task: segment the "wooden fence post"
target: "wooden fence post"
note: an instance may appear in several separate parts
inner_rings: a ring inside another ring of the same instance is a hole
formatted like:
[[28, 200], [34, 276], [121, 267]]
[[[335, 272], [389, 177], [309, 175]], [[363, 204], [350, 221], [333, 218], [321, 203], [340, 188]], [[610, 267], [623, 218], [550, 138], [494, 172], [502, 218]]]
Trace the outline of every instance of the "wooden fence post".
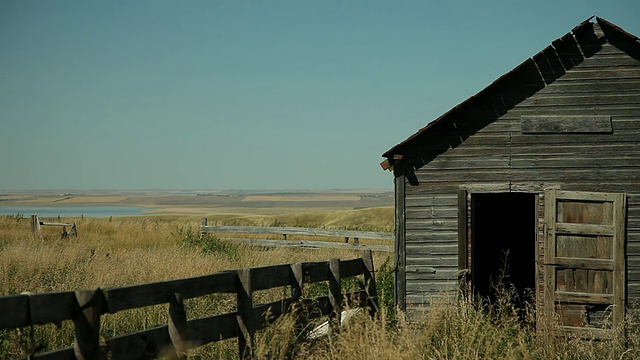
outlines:
[[369, 308], [369, 315], [373, 318], [379, 310], [379, 302], [373, 262], [372, 254], [371, 250], [364, 250], [362, 257], [364, 265], [364, 272], [363, 272], [365, 283], [365, 289], [367, 296], [367, 305]]
[[32, 216], [31, 214], [31, 228], [33, 233], [36, 234], [40, 234], [40, 230], [41, 230], [39, 219], [37, 214], [33, 214]]
[[304, 281], [303, 275], [302, 264], [300, 263], [295, 263], [290, 265], [292, 273], [291, 283], [291, 287], [292, 297], [294, 301], [298, 301], [301, 298], [302, 294], [303, 281]]
[[342, 298], [341, 288], [340, 265], [340, 259], [330, 259], [329, 266], [330, 273], [329, 276], [329, 300], [331, 308], [329, 312], [329, 330], [338, 331], [340, 326]]
[[239, 331], [238, 336], [239, 358], [243, 360], [253, 358], [254, 344], [254, 334], [253, 303], [252, 296], [251, 273], [251, 268], [237, 270], [238, 281], [236, 290], [237, 292], [237, 319]]
[[304, 304], [300, 300], [302, 297], [302, 291], [304, 280], [304, 275], [301, 263], [295, 263], [290, 265], [291, 271], [290, 281], [291, 291], [291, 295], [294, 302], [289, 310], [294, 317], [294, 329], [296, 336], [305, 330], [308, 314]]
[[93, 291], [89, 290], [75, 292], [75, 296], [80, 310], [73, 320], [75, 337], [74, 346], [74, 353], [77, 359], [82, 360], [99, 359], [101, 354], [99, 342], [100, 324], [100, 316], [102, 312], [103, 297], [101, 289]]
[[168, 330], [170, 338], [175, 350], [175, 354], [172, 354], [168, 357], [182, 360], [187, 358], [187, 341], [189, 340], [188, 333], [186, 312], [181, 294], [175, 293], [170, 296], [169, 301], [169, 315]]
[[201, 225], [200, 236], [201, 238], [205, 236], [206, 235], [206, 231], [203, 227], [209, 226], [208, 225], [208, 219], [206, 218], [202, 218], [201, 221]]

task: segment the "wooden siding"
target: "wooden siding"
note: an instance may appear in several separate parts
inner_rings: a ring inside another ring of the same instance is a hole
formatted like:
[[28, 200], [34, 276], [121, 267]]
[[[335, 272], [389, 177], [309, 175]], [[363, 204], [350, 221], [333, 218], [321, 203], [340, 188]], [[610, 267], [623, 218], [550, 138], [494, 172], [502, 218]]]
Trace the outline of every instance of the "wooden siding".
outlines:
[[[429, 293], [454, 293], [457, 289], [458, 255], [458, 191], [483, 192], [527, 192], [539, 194], [540, 215], [544, 201], [542, 190], [547, 189], [624, 193], [628, 195], [627, 252], [627, 289], [628, 303], [640, 302], [640, 62], [638, 54], [631, 56], [605, 41], [605, 44], [580, 44], [583, 48], [596, 53], [590, 57], [571, 60], [578, 65], [568, 69], [558, 68], [559, 63], [547, 62], [549, 70], [538, 64], [540, 71], [556, 72], [556, 76], [524, 75], [517, 84], [509, 83], [509, 94], [487, 94], [475, 103], [451, 115], [451, 119], [430, 129], [429, 133], [408, 146], [405, 157], [415, 165], [415, 178], [408, 176], [405, 190], [406, 264], [406, 308], [416, 310], [428, 303]], [[566, 134], [522, 134], [521, 129], [522, 116], [610, 116], [613, 132], [609, 134], [572, 133]], [[540, 257], [544, 254], [542, 235], [543, 229], [540, 223], [537, 250]], [[559, 46], [557, 53], [562, 63], [569, 61], [569, 57]], [[603, 34], [595, 24], [594, 31], [600, 38]], [[569, 42], [573, 39], [564, 37], [562, 41]]]

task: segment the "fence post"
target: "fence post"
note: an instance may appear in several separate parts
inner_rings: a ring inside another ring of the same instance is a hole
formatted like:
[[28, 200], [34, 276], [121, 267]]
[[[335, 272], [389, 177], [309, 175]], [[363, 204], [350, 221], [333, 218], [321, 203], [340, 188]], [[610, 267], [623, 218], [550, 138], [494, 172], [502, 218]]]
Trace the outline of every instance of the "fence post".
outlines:
[[306, 307], [300, 300], [302, 297], [302, 291], [304, 280], [304, 275], [301, 263], [290, 264], [291, 273], [290, 277], [291, 295], [294, 302], [289, 310], [294, 317], [295, 324], [294, 325], [294, 329], [296, 336], [304, 331], [308, 314]]
[[329, 264], [330, 275], [329, 278], [329, 299], [331, 308], [329, 312], [329, 328], [333, 331], [338, 331], [340, 326], [342, 298], [341, 289], [340, 264], [340, 259], [330, 259]]
[[189, 340], [188, 333], [186, 312], [181, 294], [176, 293], [169, 296], [169, 315], [168, 330], [170, 338], [175, 350], [175, 354], [172, 354], [168, 357], [182, 360], [187, 358], [187, 341]]
[[377, 288], [375, 276], [372, 254], [371, 250], [364, 250], [363, 253], [362, 258], [364, 265], [363, 273], [365, 282], [365, 289], [367, 296], [367, 305], [369, 308], [369, 314], [372, 318], [375, 317], [379, 309], [379, 301], [377, 292]]
[[238, 283], [236, 287], [237, 295], [237, 319], [239, 331], [238, 336], [239, 358], [243, 360], [253, 358], [254, 342], [254, 338], [253, 303], [252, 296], [251, 273], [251, 268], [237, 270]]
[[201, 221], [200, 237], [202, 238], [203, 237], [206, 235], [206, 230], [204, 227], [208, 226], [208, 219], [206, 218], [202, 218]]
[[39, 219], [37, 214], [33, 214], [32, 216], [31, 214], [31, 228], [33, 233], [35, 234], [39, 234], [41, 229]]
[[304, 278], [303, 276], [302, 263], [289, 264], [292, 272], [291, 285], [291, 289], [292, 297], [294, 301], [298, 301], [302, 296], [302, 290]]
[[100, 324], [100, 316], [102, 312], [103, 296], [101, 289], [94, 290], [75, 291], [75, 296], [80, 310], [73, 320], [75, 337], [74, 346], [74, 354], [78, 360], [100, 359], [100, 346], [99, 342]]

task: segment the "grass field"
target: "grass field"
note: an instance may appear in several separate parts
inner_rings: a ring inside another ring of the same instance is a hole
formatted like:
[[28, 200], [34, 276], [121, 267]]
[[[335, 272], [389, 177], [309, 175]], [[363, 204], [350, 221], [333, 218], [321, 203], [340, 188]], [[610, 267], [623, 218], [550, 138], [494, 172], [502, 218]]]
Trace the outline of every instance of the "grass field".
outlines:
[[[308, 261], [325, 261], [331, 258], [349, 259], [361, 255], [355, 252], [331, 249], [308, 250], [255, 248], [232, 245], [212, 238], [205, 242], [198, 240], [199, 216], [167, 216], [91, 219], [64, 219], [76, 221], [80, 236], [76, 238], [59, 239], [59, 228], [43, 228], [43, 239], [32, 237], [29, 227], [29, 219], [16, 216], [0, 216], [0, 295], [24, 292], [47, 292], [112, 287], [210, 274], [221, 270]], [[640, 335], [637, 327], [629, 326], [627, 336], [614, 341], [567, 340], [540, 335], [534, 331], [532, 316], [521, 319], [511, 302], [509, 292], [505, 291], [499, 302], [488, 306], [452, 299], [448, 301], [434, 301], [433, 308], [422, 322], [407, 324], [401, 316], [393, 316], [393, 275], [388, 254], [377, 253], [374, 257], [383, 309], [380, 320], [373, 321], [364, 316], [356, 318], [341, 332], [329, 338], [311, 341], [294, 330], [292, 319], [286, 317], [256, 336], [256, 353], [259, 358], [280, 359], [292, 358], [309, 359], [623, 359], [640, 358]], [[361, 230], [392, 231], [393, 208], [361, 209], [304, 213], [236, 215], [208, 214], [209, 224], [228, 225], [271, 225], [337, 228], [357, 228]], [[102, 337], [110, 337], [166, 323], [167, 306], [155, 306], [103, 316], [101, 325]], [[190, 318], [202, 317], [233, 310], [236, 298], [224, 295], [212, 295], [187, 301], [187, 311]], [[53, 349], [72, 345], [72, 324], [64, 323], [59, 329], [52, 325], [38, 327], [35, 335], [36, 345], [44, 349]], [[24, 348], [30, 346], [26, 331], [0, 331], [0, 358], [24, 357]], [[237, 342], [229, 340], [192, 350], [188, 353], [193, 359], [237, 358]], [[260, 292], [261, 301], [279, 298], [282, 293]], [[318, 288], [309, 290], [323, 296], [326, 289]], [[629, 313], [630, 323], [636, 314]]]

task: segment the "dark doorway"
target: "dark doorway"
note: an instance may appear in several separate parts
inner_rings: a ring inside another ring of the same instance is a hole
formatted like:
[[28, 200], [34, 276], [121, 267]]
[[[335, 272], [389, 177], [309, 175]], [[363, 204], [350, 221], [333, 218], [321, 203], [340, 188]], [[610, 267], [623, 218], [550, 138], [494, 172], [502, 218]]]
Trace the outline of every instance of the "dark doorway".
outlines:
[[503, 285], [512, 286], [518, 291], [520, 301], [531, 300], [535, 286], [536, 211], [535, 194], [517, 193], [486, 193], [472, 195], [472, 237], [471, 241], [472, 255], [471, 267], [472, 283], [475, 294], [495, 300], [495, 286], [501, 277], [501, 272], [506, 268], [506, 276], [503, 280]]

